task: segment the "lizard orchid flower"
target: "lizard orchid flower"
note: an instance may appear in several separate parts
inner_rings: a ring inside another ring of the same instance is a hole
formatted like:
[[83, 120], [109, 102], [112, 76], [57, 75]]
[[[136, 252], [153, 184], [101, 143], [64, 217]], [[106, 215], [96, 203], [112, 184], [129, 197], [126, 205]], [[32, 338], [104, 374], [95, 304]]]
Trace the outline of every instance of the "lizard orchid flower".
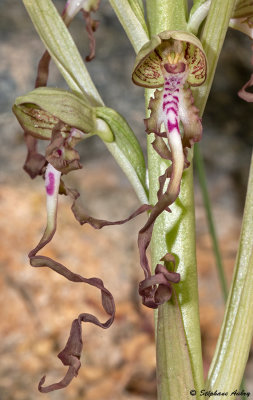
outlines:
[[106, 330], [112, 324], [115, 314], [115, 306], [112, 294], [105, 288], [102, 280], [98, 278], [86, 278], [72, 272], [65, 266], [48, 257], [38, 254], [52, 239], [56, 230], [57, 220], [58, 194], [69, 195], [73, 201], [72, 210], [75, 217], [81, 225], [88, 224], [97, 229], [110, 225], [120, 225], [149, 210], [151, 206], [145, 204], [124, 220], [112, 221], [97, 219], [87, 215], [78, 201], [79, 194], [76, 190], [66, 187], [61, 176], [75, 170], [81, 168], [79, 155], [74, 147], [79, 141], [92, 134], [97, 134], [105, 143], [112, 143], [120, 149], [121, 158], [128, 157], [129, 162], [136, 173], [136, 177], [141, 183], [145, 178], [145, 168], [140, 165], [140, 152], [139, 145], [126, 121], [116, 112], [106, 107], [94, 107], [87, 96], [74, 92], [45, 87], [38, 87], [27, 95], [17, 98], [13, 107], [13, 111], [27, 135], [28, 140], [33, 139], [49, 140], [44, 156], [37, 153], [33, 143], [29, 146], [30, 154], [29, 161], [30, 175], [34, 177], [39, 174], [44, 176], [45, 182], [47, 213], [47, 224], [41, 239], [35, 248], [30, 251], [29, 256], [31, 267], [48, 267], [72, 282], [85, 283], [98, 288], [101, 292], [103, 308], [109, 317], [106, 322], [102, 323], [93, 315], [86, 313], [82, 313], [73, 321], [68, 341], [65, 347], [58, 355], [63, 364], [69, 367], [65, 377], [59, 382], [44, 387], [45, 377], [42, 378], [39, 384], [39, 392], [46, 393], [66, 387], [77, 374], [80, 367], [80, 359], [82, 348], [82, 322], [90, 322]]
[[[194, 100], [189, 86], [199, 86], [206, 80], [207, 66], [206, 57], [200, 42], [195, 36], [189, 33], [180, 31], [165, 31], [153, 37], [150, 42], [144, 45], [138, 54], [132, 77], [134, 83], [140, 86], [148, 88], [157, 88], [149, 103], [150, 117], [145, 120], [146, 130], [148, 134], [154, 133], [155, 139], [152, 144], [156, 152], [163, 158], [172, 162], [159, 180], [160, 185], [158, 193], [158, 201], [153, 207], [145, 226], [140, 230], [138, 239], [141, 264], [147, 278], [140, 285], [139, 291], [143, 298], [143, 303], [151, 308], [155, 308], [170, 298], [171, 294], [170, 285], [161, 284], [160, 275], [162, 271], [159, 263], [155, 270], [155, 276], [151, 277], [146, 251], [151, 239], [154, 224], [157, 217], [165, 210], [170, 212], [169, 206], [176, 200], [179, 194], [183, 170], [190, 164], [187, 158], [187, 148], [191, 148], [193, 144], [201, 139], [202, 127], [197, 108], [194, 105]], [[177, 277], [172, 277], [172, 282], [178, 282]], [[168, 277], [165, 270], [164, 274], [165, 282]], [[182, 134], [179, 128], [182, 123]]]

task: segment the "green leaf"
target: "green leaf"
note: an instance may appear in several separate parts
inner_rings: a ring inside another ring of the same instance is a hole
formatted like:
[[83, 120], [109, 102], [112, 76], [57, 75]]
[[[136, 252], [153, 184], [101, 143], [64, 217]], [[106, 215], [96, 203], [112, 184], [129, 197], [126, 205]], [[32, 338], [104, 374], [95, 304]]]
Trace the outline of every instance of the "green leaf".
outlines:
[[146, 170], [144, 157], [139, 143], [131, 128], [123, 117], [114, 110], [106, 107], [98, 107], [96, 110], [96, 117], [105, 121], [110, 128], [114, 136], [114, 142], [110, 143], [106, 143], [108, 149], [112, 154], [132, 184], [139, 198], [142, 202], [147, 203]]
[[187, 26], [187, 29], [194, 34], [197, 35], [200, 26], [204, 20], [207, 16], [211, 5], [211, 0], [203, 0], [205, 1], [200, 1], [197, 7], [193, 6], [193, 7], [190, 14]]
[[114, 10], [126, 33], [129, 39], [132, 44], [136, 54], [140, 49], [149, 39], [147, 31], [147, 27], [145, 30], [142, 24], [136, 15], [134, 11], [130, 5], [128, 0], [109, 0], [111, 5]]
[[[143, 15], [145, 15], [145, 11], [144, 7], [143, 0], [137, 0], [137, 2], [143, 13]], [[133, 1], [135, 0], [131, 0], [129, 1]]]
[[27, 130], [32, 131], [34, 130], [34, 135], [37, 137], [47, 139], [51, 137], [51, 132], [53, 127], [58, 120], [60, 120], [70, 127], [73, 127], [80, 130], [85, 133], [89, 133], [94, 131], [96, 127], [95, 110], [87, 103], [85, 98], [81, 94], [53, 88], [42, 87], [35, 89], [26, 95], [17, 98], [13, 110], [22, 126]]
[[38, 33], [40, 37], [70, 88], [76, 91], [80, 91], [84, 94], [86, 94], [88, 99], [95, 105], [101, 105], [102, 101], [93, 83], [74, 42], [70, 34], [61, 17], [53, 4], [51, 0], [23, 0], [25, 6]]
[[205, 3], [209, 2], [209, 0], [194, 0], [193, 3], [193, 5], [190, 12], [190, 19], [191, 17], [198, 9], [199, 8]]
[[139, 1], [133, 0], [128, 0], [129, 3], [131, 7], [142, 26], [147, 35], [149, 35], [148, 30], [145, 19], [144, 15], [143, 2], [141, 5]]
[[[158, 386], [158, 399], [181, 399], [188, 400], [197, 398], [189, 393], [195, 388], [191, 367], [191, 362], [181, 313], [176, 292], [174, 290], [171, 300], [159, 307], [158, 311], [157, 332], [157, 356], [160, 361], [157, 366], [157, 381], [161, 383]], [[167, 366], [174, 366], [172, 368]], [[175, 382], [178, 384], [171, 384]]]

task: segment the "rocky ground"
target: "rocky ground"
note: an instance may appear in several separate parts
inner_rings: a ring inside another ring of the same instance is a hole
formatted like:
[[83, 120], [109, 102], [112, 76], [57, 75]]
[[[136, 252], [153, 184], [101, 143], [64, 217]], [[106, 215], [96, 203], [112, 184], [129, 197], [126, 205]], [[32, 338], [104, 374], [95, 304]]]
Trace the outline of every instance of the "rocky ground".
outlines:
[[[1, 138], [0, 155], [0, 221], [2, 234], [0, 244], [0, 315], [1, 319], [0, 334], [0, 400], [36, 400], [42, 398], [36, 388], [38, 380], [46, 372], [50, 381], [59, 379], [65, 370], [55, 356], [65, 344], [72, 319], [85, 309], [104, 319], [97, 291], [89, 287], [79, 288], [47, 270], [34, 270], [28, 266], [27, 252], [38, 242], [45, 223], [45, 198], [42, 180], [31, 181], [21, 168], [26, 154], [21, 130], [10, 110], [15, 98], [33, 88], [36, 66], [43, 48], [20, 1], [13, 0], [11, 9], [7, 0], [0, 0], [1, 52], [0, 77], [0, 102], [1, 106], [0, 125]], [[109, 227], [98, 232], [86, 226], [81, 228], [72, 217], [68, 198], [60, 198], [58, 230], [54, 240], [44, 253], [70, 266], [75, 272], [89, 276], [100, 276], [113, 293], [117, 304], [117, 316], [114, 324], [107, 332], [86, 324], [84, 328], [84, 349], [79, 377], [64, 391], [44, 395], [44, 399], [79, 400], [156, 400], [155, 354], [152, 311], [143, 308], [137, 295], [137, 285], [142, 276], [138, 262], [136, 235], [145, 217], [141, 217], [121, 227]], [[201, 146], [206, 164], [209, 187], [227, 279], [231, 280], [240, 229], [252, 143], [252, 106], [239, 99], [236, 93], [250, 76], [250, 42], [238, 33], [229, 32], [203, 121], [204, 135]], [[134, 61], [134, 54], [108, 3], [104, 0], [99, 13], [100, 27], [97, 33], [97, 57], [88, 67], [106, 104], [123, 114], [132, 126], [145, 151], [143, 91], [131, 84], [129, 78]], [[84, 169], [72, 174], [72, 182], [81, 189], [84, 201], [91, 215], [116, 219], [128, 214], [139, 204], [127, 180], [98, 138], [91, 138], [79, 147]], [[223, 316], [224, 307], [217, 276], [212, 248], [199, 187], [196, 179], [195, 196], [196, 200], [197, 244], [201, 327], [205, 368], [210, 364]], [[71, 30], [83, 56], [87, 55], [88, 47], [82, 19], [78, 18]], [[253, 397], [253, 364], [251, 356], [246, 371], [247, 386]], [[59, 87], [67, 87], [53, 65], [49, 84]], [[64, 2], [59, 0], [56, 5], [62, 8]]]

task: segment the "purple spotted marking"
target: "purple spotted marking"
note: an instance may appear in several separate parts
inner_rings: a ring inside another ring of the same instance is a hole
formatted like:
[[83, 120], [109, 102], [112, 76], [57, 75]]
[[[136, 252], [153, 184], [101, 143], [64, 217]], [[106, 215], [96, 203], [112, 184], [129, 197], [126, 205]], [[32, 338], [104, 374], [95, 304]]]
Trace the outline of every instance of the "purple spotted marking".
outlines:
[[46, 186], [46, 191], [48, 195], [52, 195], [54, 194], [55, 184], [55, 177], [53, 173], [51, 172], [49, 172], [48, 177], [48, 182]]

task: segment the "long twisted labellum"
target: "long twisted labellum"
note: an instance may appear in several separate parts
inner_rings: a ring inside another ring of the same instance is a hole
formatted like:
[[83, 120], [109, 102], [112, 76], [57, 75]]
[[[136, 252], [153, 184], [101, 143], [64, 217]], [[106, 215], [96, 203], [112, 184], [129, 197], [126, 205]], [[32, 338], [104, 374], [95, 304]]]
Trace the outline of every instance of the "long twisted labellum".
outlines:
[[36, 254], [40, 250], [53, 238], [56, 228], [57, 207], [59, 186], [60, 186], [61, 172], [57, 171], [51, 164], [48, 164], [45, 176], [45, 185], [47, 197], [47, 225], [44, 233], [38, 245], [29, 253], [30, 263], [32, 267], [47, 267], [51, 269], [73, 282], [82, 282], [97, 287], [101, 292], [103, 308], [110, 317], [105, 323], [101, 323], [95, 316], [85, 313], [81, 314], [73, 321], [68, 341], [64, 349], [58, 355], [63, 364], [69, 367], [65, 376], [60, 382], [44, 387], [45, 377], [42, 378], [39, 384], [39, 390], [44, 393], [59, 389], [66, 387], [77, 374], [80, 367], [80, 357], [82, 349], [82, 335], [81, 322], [89, 322], [99, 326], [105, 329], [111, 325], [114, 319], [115, 313], [115, 306], [113, 296], [104, 286], [102, 280], [95, 278], [88, 279], [72, 272], [63, 265], [47, 257]]
[[[102, 304], [105, 311], [109, 316], [105, 323], [100, 322], [95, 316], [87, 313], [82, 313], [73, 321], [68, 341], [64, 349], [58, 355], [63, 364], [69, 368], [64, 378], [59, 382], [47, 386], [43, 386], [45, 382], [45, 375], [39, 383], [39, 392], [46, 393], [66, 387], [77, 374], [80, 367], [80, 359], [82, 348], [82, 322], [90, 322], [106, 330], [112, 324], [115, 314], [115, 306], [112, 294], [105, 288], [102, 280], [98, 278], [86, 278], [72, 272], [63, 265], [48, 257], [37, 254], [45, 245], [51, 241], [56, 230], [58, 196], [59, 190], [63, 193], [71, 196], [74, 200], [72, 208], [74, 215], [81, 225], [87, 223], [96, 229], [100, 229], [104, 226], [113, 225], [120, 225], [134, 218], [138, 215], [149, 210], [152, 207], [148, 205], [143, 205], [126, 219], [112, 222], [110, 221], [96, 219], [87, 215], [76, 201], [79, 196], [78, 192], [66, 188], [61, 178], [61, 172], [48, 162], [45, 174], [45, 185], [47, 200], [47, 225], [43, 235], [39, 243], [29, 254], [30, 264], [34, 267], [47, 267], [53, 270], [72, 282], [85, 283], [98, 288], [101, 292]], [[61, 128], [61, 122], [53, 129], [52, 138], [58, 135]], [[63, 147], [58, 150], [64, 151]]]

